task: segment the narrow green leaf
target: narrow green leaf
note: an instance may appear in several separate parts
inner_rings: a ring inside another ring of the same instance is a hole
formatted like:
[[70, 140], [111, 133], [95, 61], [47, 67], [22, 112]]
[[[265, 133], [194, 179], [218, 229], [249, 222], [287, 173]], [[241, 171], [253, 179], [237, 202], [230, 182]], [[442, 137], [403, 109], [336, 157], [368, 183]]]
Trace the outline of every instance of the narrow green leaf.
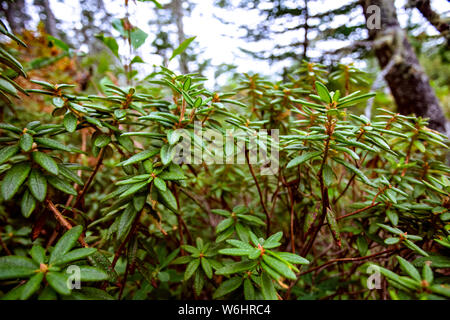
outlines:
[[40, 287], [40, 285], [44, 277], [44, 273], [40, 272], [39, 272], [28, 280], [29, 281], [25, 284], [20, 297], [21, 300], [26, 300], [32, 296]]
[[21, 137], [19, 143], [20, 146], [23, 151], [27, 152], [31, 150], [33, 143], [33, 138], [30, 134], [26, 133], [24, 133]]
[[28, 218], [34, 210], [36, 206], [36, 200], [31, 193], [27, 190], [26, 190], [23, 195], [21, 201], [21, 209], [22, 215], [26, 218]]
[[48, 176], [47, 179], [48, 183], [56, 189], [71, 195], [77, 196], [77, 192], [73, 187], [73, 186], [64, 180], [59, 178], [55, 176]]
[[190, 261], [186, 268], [184, 276], [184, 280], [186, 281], [190, 278], [191, 278], [195, 271], [196, 271], [200, 264], [200, 259], [192, 259], [194, 260]]
[[232, 218], [228, 218], [223, 220], [217, 225], [216, 229], [216, 233], [218, 233], [222, 232], [234, 224], [234, 219]]
[[87, 257], [91, 255], [97, 251], [97, 249], [95, 248], [79, 248], [71, 251], [67, 253], [53, 263], [55, 265], [61, 265], [65, 264], [69, 262], [76, 261]]
[[202, 268], [209, 279], [213, 278], [212, 277], [212, 270], [211, 266], [209, 262], [206, 258], [205, 259], [204, 257], [200, 259], [201, 261]]
[[0, 258], [0, 280], [12, 279], [21, 278], [26, 278], [34, 274], [36, 270], [40, 267], [32, 260], [26, 257], [20, 256], [4, 256]]
[[289, 266], [284, 263], [283, 262], [276, 259], [265, 254], [265, 255], [262, 256], [265, 263], [283, 276], [289, 279], [293, 280], [297, 279], [295, 274], [289, 267]]
[[70, 295], [71, 291], [70, 287], [68, 285], [68, 276], [61, 273], [55, 272], [48, 272], [46, 275], [46, 279], [50, 286], [57, 292], [62, 295]]
[[26, 179], [31, 169], [31, 165], [27, 162], [28, 163], [20, 163], [15, 165], [8, 170], [2, 182], [1, 186], [1, 190], [2, 196], [5, 201], [10, 200], [14, 196], [21, 186]]
[[56, 150], [60, 150], [70, 152], [72, 151], [72, 149], [57, 141], [49, 138], [38, 137], [34, 138], [34, 139], [37, 144], [50, 149]]
[[261, 277], [261, 285], [263, 296], [265, 300], [278, 300], [278, 298], [271, 278], [265, 273], [263, 273]]
[[192, 37], [185, 40], [181, 43], [179, 47], [174, 50], [172, 55], [169, 60], [169, 61], [171, 60], [178, 55], [184, 52], [190, 44], [196, 37]]
[[154, 156], [155, 155], [159, 153], [159, 150], [145, 150], [129, 158], [129, 159], [118, 164], [115, 166], [125, 166], [133, 164], [137, 162], [143, 161]]
[[307, 152], [302, 154], [302, 155], [295, 158], [290, 161], [286, 167], [286, 168], [290, 168], [296, 166], [297, 166], [305, 162], [322, 154], [324, 152], [320, 151], [316, 151], [314, 152]]
[[44, 201], [47, 191], [47, 181], [45, 177], [40, 171], [40, 170], [33, 168], [29, 176], [28, 181], [28, 187], [31, 193], [37, 200], [41, 202]]
[[59, 175], [59, 172], [57, 164], [54, 159], [45, 153], [37, 151], [36, 151], [32, 153], [32, 156], [33, 160], [43, 168], [49, 172], [55, 175]]
[[331, 103], [332, 99], [330, 94], [326, 86], [320, 82], [316, 81], [315, 83], [317, 92], [323, 102], [330, 103]]
[[45, 250], [42, 246], [38, 245], [33, 245], [33, 246], [30, 251], [30, 254], [33, 260], [39, 265], [45, 262]]
[[166, 191], [167, 187], [165, 181], [158, 177], [155, 177], [153, 180], [154, 185], [161, 191]]
[[65, 232], [63, 236], [59, 239], [50, 255], [49, 262], [51, 264], [56, 261], [60, 259], [68, 252], [74, 247], [78, 239], [81, 235], [83, 230], [82, 226], [78, 225]]
[[0, 150], [0, 164], [2, 164], [6, 162], [7, 161], [19, 151], [19, 147], [15, 145], [13, 146], [9, 146], [5, 147]]
[[101, 281], [108, 280], [109, 276], [106, 272], [100, 269], [94, 267], [88, 266], [80, 266], [80, 280], [83, 281]]
[[213, 295], [213, 299], [216, 299], [224, 296], [229, 293], [233, 292], [235, 290], [240, 287], [243, 281], [243, 278], [239, 277], [234, 277], [232, 278], [227, 280], [221, 283], [221, 284], [214, 293]]

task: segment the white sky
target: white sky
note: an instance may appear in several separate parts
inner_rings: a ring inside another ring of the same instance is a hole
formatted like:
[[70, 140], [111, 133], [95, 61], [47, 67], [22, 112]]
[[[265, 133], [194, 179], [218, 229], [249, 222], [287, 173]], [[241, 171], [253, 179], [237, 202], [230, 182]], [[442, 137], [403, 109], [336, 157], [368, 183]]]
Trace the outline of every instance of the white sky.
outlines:
[[[261, 18], [256, 11], [233, 8], [232, 10], [216, 8], [213, 0], [190, 0], [196, 5], [190, 16], [186, 16], [184, 20], [185, 33], [188, 37], [193, 36], [197, 37], [195, 41], [200, 49], [199, 63], [204, 59], [211, 59], [212, 65], [216, 66], [224, 63], [237, 65], [237, 72], [258, 72], [265, 75], [274, 75], [282, 69], [284, 63], [271, 63], [267, 61], [254, 60], [240, 50], [240, 47], [251, 50], [259, 51], [272, 48], [273, 44], [269, 41], [261, 41], [257, 43], [248, 43], [243, 39], [238, 39], [246, 33], [238, 28], [238, 24], [246, 24], [250, 27], [257, 25]], [[145, 44], [139, 48], [137, 53], [148, 65], [146, 69], [151, 70], [153, 65], [158, 65], [162, 63], [162, 59], [158, 56], [151, 53], [150, 43], [154, 40], [152, 29], [147, 22], [155, 18], [154, 11], [156, 6], [151, 2], [129, 1], [130, 22], [149, 34]], [[80, 7], [77, 0], [49, 0], [56, 17], [64, 22], [64, 26], [68, 30], [74, 27], [81, 28], [80, 19]], [[348, 3], [348, 0], [317, 0], [310, 3], [311, 14], [327, 11], [341, 6]], [[107, 10], [117, 18], [122, 18], [124, 14], [124, 0], [104, 0]], [[349, 44], [350, 41], [328, 41], [319, 43], [317, 51], [311, 52], [311, 54], [320, 55], [322, 50], [335, 49]], [[436, 30], [425, 21], [418, 11], [413, 10], [413, 21], [420, 21], [423, 25], [423, 30], [430, 34], [436, 34]], [[450, 3], [445, 0], [432, 0], [432, 5], [435, 10], [441, 13], [450, 11]], [[286, 44], [293, 41], [303, 39], [302, 31], [300, 31], [297, 39], [293, 39], [291, 35], [277, 35], [277, 44]], [[398, 14], [400, 22], [405, 25], [407, 18], [406, 12], [401, 9], [406, 0], [397, 0]], [[348, 17], [339, 17], [334, 21], [330, 22], [332, 26], [337, 26], [347, 21]], [[362, 14], [362, 9], [360, 9], [352, 22], [354, 24], [364, 21]], [[222, 18], [234, 24], [224, 24], [214, 17], [213, 13]], [[168, 66], [177, 69], [177, 62], [175, 58]], [[207, 73], [208, 78], [213, 78], [214, 74], [213, 67]], [[34, 21], [38, 20], [37, 14], [31, 12]], [[128, 49], [121, 45], [121, 52], [126, 53]], [[159, 0], [162, 5], [170, 0]], [[30, 5], [33, 0], [26, 0]], [[285, 0], [294, 3], [297, 1]], [[210, 86], [215, 82], [209, 82]], [[235, 4], [238, 0], [233, 0]]]

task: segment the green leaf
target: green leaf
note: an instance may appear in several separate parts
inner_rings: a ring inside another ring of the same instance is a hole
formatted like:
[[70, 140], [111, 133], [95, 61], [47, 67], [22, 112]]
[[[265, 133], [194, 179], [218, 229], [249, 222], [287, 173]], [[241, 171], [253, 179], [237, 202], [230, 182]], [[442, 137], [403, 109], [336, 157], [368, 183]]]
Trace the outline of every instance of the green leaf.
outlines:
[[361, 256], [365, 256], [368, 250], [368, 243], [366, 239], [363, 235], [360, 235], [356, 240], [356, 244], [359, 252]]
[[45, 262], [45, 250], [42, 246], [38, 245], [33, 245], [33, 246], [30, 251], [30, 254], [33, 260], [39, 265]]
[[190, 44], [196, 37], [192, 37], [185, 40], [181, 43], [179, 47], [174, 50], [172, 55], [169, 60], [170, 61], [175, 57], [180, 54], [184, 52]]
[[194, 260], [190, 261], [186, 268], [184, 275], [184, 280], [186, 281], [190, 278], [191, 278], [195, 271], [196, 271], [200, 264], [200, 259], [192, 259]]
[[148, 36], [148, 34], [136, 27], [134, 27], [131, 32], [130, 34], [131, 38], [131, 45], [135, 48], [133, 49], [137, 49], [140, 47], [144, 44], [146, 39]]
[[424, 256], [429, 256], [428, 253], [423, 250], [415, 244], [409, 240], [407, 239], [406, 238], [403, 242], [405, 246], [409, 247], [412, 250]]
[[204, 285], [205, 280], [203, 275], [201, 272], [197, 271], [195, 274], [194, 283], [194, 290], [197, 296], [201, 295], [202, 289]]
[[130, 186], [126, 191], [121, 194], [119, 198], [124, 198], [130, 195], [134, 194], [142, 189], [146, 186], [147, 186], [149, 182], [148, 181], [138, 182], [140, 183], [131, 184]]
[[28, 280], [29, 281], [25, 284], [20, 297], [21, 300], [26, 300], [32, 296], [40, 287], [40, 285], [44, 277], [44, 273], [40, 272], [39, 272]]
[[339, 158], [333, 157], [332, 159], [336, 162], [341, 164], [344, 166], [360, 178], [361, 178], [362, 181], [368, 185], [373, 187], [376, 188], [376, 185], [369, 180], [362, 172], [353, 165], [350, 163], [343, 160]]
[[176, 199], [172, 192], [168, 189], [167, 190], [163, 192], [158, 189], [158, 198], [163, 204], [165, 206], [169, 209], [175, 213], [179, 212], [178, 211]]
[[265, 273], [263, 273], [261, 277], [261, 287], [264, 299], [267, 300], [278, 300], [278, 298], [271, 278]]
[[280, 245], [280, 241], [283, 235], [283, 234], [281, 231], [274, 234], [264, 241], [264, 245], [262, 246], [266, 249], [269, 249], [277, 247]]
[[228, 275], [245, 271], [250, 271], [256, 266], [258, 262], [255, 260], [246, 260], [248, 261], [243, 261], [226, 264], [226, 265], [216, 271], [217, 276], [218, 275]]
[[85, 258], [91, 255], [97, 251], [97, 249], [95, 248], [78, 248], [67, 253], [53, 263], [55, 265], [62, 265], [67, 263]]
[[415, 260], [413, 263], [415, 266], [420, 267], [424, 265], [427, 261], [431, 261], [431, 267], [438, 268], [450, 268], [450, 257], [442, 255], [433, 254], [429, 254], [431, 255], [427, 257], [421, 257]]
[[124, 238], [128, 233], [135, 218], [136, 218], [137, 212], [132, 204], [129, 204], [122, 214], [120, 218], [118, 226], [117, 237], [119, 240]]
[[330, 103], [332, 102], [332, 99], [330, 94], [326, 86], [323, 84], [317, 81], [316, 80], [315, 84], [317, 92], [323, 102]]
[[255, 290], [250, 279], [248, 278], [247, 277], [244, 281], [244, 296], [246, 300], [254, 300], [255, 298]]
[[346, 106], [354, 105], [358, 103], [366, 100], [377, 95], [374, 93], [367, 93], [369, 94], [365, 94], [351, 98], [348, 98], [351, 96], [344, 97], [339, 100], [338, 107], [340, 108]]
[[95, 138], [94, 145], [99, 148], [102, 148], [106, 146], [110, 143], [111, 139], [109, 135], [104, 134], [100, 134], [102, 135], [99, 135]]
[[166, 144], [162, 146], [160, 153], [161, 160], [164, 165], [168, 165], [172, 160], [175, 154], [175, 152], [174, 154], [175, 149], [173, 146]]
[[13, 125], [6, 123], [0, 123], [0, 129], [6, 130], [12, 132], [20, 134], [22, 133], [22, 130]]
[[19, 151], [19, 147], [15, 145], [13, 146], [9, 146], [5, 147], [0, 150], [0, 164], [2, 164], [6, 162], [7, 161]]
[[100, 269], [94, 267], [88, 266], [80, 266], [80, 280], [83, 281], [101, 281], [108, 280], [109, 276], [106, 272]]
[[61, 273], [55, 272], [48, 272], [46, 275], [46, 279], [50, 286], [57, 292], [62, 295], [70, 295], [71, 291], [70, 287], [69, 287], [67, 282], [68, 280], [68, 276]]
[[332, 185], [336, 177], [332, 169], [329, 165], [325, 164], [324, 164], [322, 173], [325, 185], [326, 186], [328, 187]]
[[288, 265], [281, 261], [269, 256], [265, 254], [265, 255], [262, 256], [265, 263], [283, 276], [287, 278], [292, 280], [296, 280], [296, 276], [294, 272], [290, 269]]
[[33, 196], [40, 202], [44, 201], [47, 191], [47, 181], [45, 177], [40, 171], [41, 170], [35, 169], [33, 168], [29, 176], [28, 181], [28, 188]]
[[20, 146], [23, 151], [27, 152], [31, 150], [33, 143], [33, 138], [30, 134], [26, 133], [24, 133], [21, 137], [19, 143]]
[[292, 253], [286, 252], [278, 252], [277, 255], [281, 257], [283, 259], [291, 263], [296, 264], [309, 264], [310, 262], [306, 259], [298, 255]]
[[202, 268], [209, 279], [213, 278], [212, 277], [212, 270], [211, 266], [209, 262], [206, 258], [205, 259], [204, 257], [200, 259], [201, 261]]
[[119, 58], [119, 47], [116, 41], [113, 37], [106, 37], [102, 34], [97, 35], [95, 37], [101, 41], [112, 51], [115, 56]]
[[386, 214], [388, 218], [392, 224], [392, 225], [397, 226], [399, 217], [398, 218], [398, 214], [395, 211], [391, 210], [387, 209], [389, 210], [386, 210]]
[[297, 166], [305, 162], [322, 154], [324, 152], [320, 151], [316, 151], [314, 152], [308, 152], [304, 153], [300, 156], [296, 157], [290, 161], [286, 167], [286, 168], [290, 168], [296, 166]]
[[72, 149], [57, 141], [49, 138], [36, 137], [34, 139], [37, 144], [50, 149], [56, 150], [60, 150], [70, 152], [72, 152]]
[[126, 136], [121, 135], [117, 137], [117, 139], [120, 145], [125, 148], [128, 152], [132, 153], [134, 150], [134, 144], [132, 139]]
[[26, 179], [31, 169], [31, 165], [27, 162], [28, 163], [20, 163], [15, 165], [8, 170], [2, 182], [1, 186], [1, 190], [2, 196], [5, 201], [10, 200], [14, 196], [21, 186]]
[[77, 127], [77, 117], [72, 113], [68, 113], [64, 116], [63, 123], [63, 124], [66, 130], [71, 133], [75, 132], [75, 131]]
[[450, 287], [443, 284], [437, 285], [437, 284], [430, 287], [430, 288], [432, 292], [445, 296], [448, 298], [450, 298]]
[[234, 224], [234, 219], [232, 218], [228, 218], [223, 220], [217, 225], [216, 229], [216, 233], [219, 233], [227, 229]]
[[428, 264], [424, 264], [422, 271], [422, 278], [430, 284], [432, 283], [434, 279], [433, 272], [431, 268]]
[[241, 248], [225, 248], [227, 249], [223, 249], [219, 250], [219, 253], [228, 255], [237, 256], [244, 256], [248, 255], [252, 253], [254, 249], [253, 248], [249, 249]]
[[137, 162], [143, 161], [151, 157], [152, 157], [158, 153], [159, 153], [159, 150], [145, 150], [129, 158], [129, 159], [118, 164], [115, 166], [125, 166], [133, 164]]
[[73, 170], [72, 170], [68, 168], [63, 164], [58, 164], [59, 174], [63, 176], [69, 180], [78, 184], [79, 185], [84, 185], [84, 183], [79, 176], [74, 173]]
[[28, 218], [34, 210], [36, 206], [36, 200], [31, 193], [27, 190], [26, 190], [23, 195], [21, 201], [21, 209], [22, 215], [26, 218]]
[[82, 235], [83, 227], [79, 225], [72, 228], [65, 233], [59, 240], [56, 244], [50, 256], [49, 263], [51, 264], [56, 261], [60, 259], [68, 252], [74, 247], [78, 239]]
[[221, 283], [221, 284], [214, 293], [213, 295], [213, 299], [216, 299], [224, 296], [229, 293], [233, 292], [235, 290], [240, 287], [243, 281], [243, 278], [239, 277], [234, 277], [232, 278], [227, 280]]
[[164, 171], [158, 176], [162, 179], [172, 181], [183, 180], [187, 178], [182, 172]]
[[56, 293], [52, 288], [51, 286], [46, 286], [39, 295], [38, 298], [38, 300], [57, 300], [58, 298]]
[[377, 225], [390, 232], [397, 235], [401, 235], [404, 234], [401, 230], [397, 228], [393, 228], [387, 225], [386, 225], [379, 223]]
[[49, 183], [56, 189], [68, 194], [76, 196], [77, 195], [77, 191], [74, 189], [72, 185], [61, 179], [55, 176], [48, 176], [47, 179], [48, 183]]
[[199, 97], [195, 100], [194, 105], [194, 106], [192, 107], [197, 108], [201, 106], [203, 102], [201, 97]]
[[48, 155], [42, 152], [36, 151], [32, 153], [32, 156], [33, 160], [43, 168], [49, 172], [55, 175], [58, 175], [59, 173], [58, 167], [56, 162]]
[[397, 243], [401, 240], [400, 239], [395, 237], [391, 237], [386, 239], [385, 238], [384, 243], [388, 245], [392, 245]]
[[329, 208], [327, 208], [326, 217], [330, 230], [334, 239], [337, 243], [340, 248], [341, 246], [341, 240], [339, 227], [337, 223], [335, 214], [333, 210]]
[[403, 258], [399, 256], [396, 256], [397, 259], [400, 265], [403, 270], [404, 271], [414, 279], [418, 281], [421, 281], [421, 277], [417, 269], [409, 262]]
[[36, 270], [40, 267], [32, 260], [26, 257], [20, 256], [4, 256], [0, 258], [0, 280], [12, 279], [21, 278], [26, 278], [34, 274]]
[[161, 191], [166, 191], [167, 187], [165, 181], [158, 177], [155, 177], [153, 180], [154, 185]]
[[111, 263], [105, 255], [98, 251], [88, 257], [88, 259], [95, 267], [100, 268], [104, 271], [109, 274], [110, 281], [114, 283], [117, 282], [118, 278], [117, 272], [113, 268]]
[[246, 221], [257, 225], [263, 226], [267, 225], [261, 219], [255, 216], [250, 215], [238, 214], [236, 215], [241, 219]]

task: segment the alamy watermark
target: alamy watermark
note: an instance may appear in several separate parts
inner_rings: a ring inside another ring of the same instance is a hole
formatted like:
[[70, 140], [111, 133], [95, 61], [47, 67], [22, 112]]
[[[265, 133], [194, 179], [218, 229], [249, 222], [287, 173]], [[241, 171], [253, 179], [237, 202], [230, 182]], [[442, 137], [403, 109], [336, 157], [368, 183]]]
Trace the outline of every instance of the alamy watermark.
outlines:
[[369, 273], [371, 274], [367, 279], [366, 285], [369, 290], [377, 289], [381, 289], [381, 274], [379, 270], [379, 267], [375, 265], [370, 265], [367, 269], [367, 273]]
[[369, 30], [372, 30], [377, 29], [377, 30], [381, 29], [381, 10], [379, 6], [375, 5], [371, 5], [366, 8], [367, 19], [366, 17], [366, 25]]

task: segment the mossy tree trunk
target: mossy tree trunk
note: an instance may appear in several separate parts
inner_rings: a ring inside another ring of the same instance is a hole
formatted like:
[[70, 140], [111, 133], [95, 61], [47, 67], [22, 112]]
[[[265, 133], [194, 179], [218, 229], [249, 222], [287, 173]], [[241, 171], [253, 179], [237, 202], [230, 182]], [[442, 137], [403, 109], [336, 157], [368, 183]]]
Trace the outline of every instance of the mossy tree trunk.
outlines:
[[381, 68], [386, 72], [385, 77], [398, 108], [398, 112], [406, 115], [413, 114], [417, 116], [425, 117], [429, 118], [429, 127], [447, 134], [449, 133], [448, 124], [438, 100], [429, 82], [429, 79], [422, 68], [411, 45], [408, 40], [406, 34], [402, 29], [398, 21], [394, 1], [390, 0], [363, 0], [361, 1], [367, 22], [373, 17], [374, 12], [366, 8], [375, 5], [380, 9], [380, 28], [372, 28], [368, 25], [369, 37], [373, 42], [375, 52]]

